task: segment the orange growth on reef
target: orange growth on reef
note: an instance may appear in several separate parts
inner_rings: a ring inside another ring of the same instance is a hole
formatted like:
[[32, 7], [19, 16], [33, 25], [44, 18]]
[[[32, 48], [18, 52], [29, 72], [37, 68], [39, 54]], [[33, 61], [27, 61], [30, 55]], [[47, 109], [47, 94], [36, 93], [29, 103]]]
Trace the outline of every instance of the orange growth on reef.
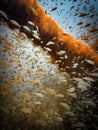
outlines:
[[[17, 8], [21, 9], [20, 14], [17, 11], [10, 7], [14, 7], [15, 6], [10, 6], [9, 11], [10, 9], [11, 14], [13, 13], [12, 10], [14, 10], [14, 15], [13, 17], [15, 17], [15, 10], [16, 12], [16, 16], [20, 18], [16, 18], [18, 22], [22, 24], [23, 21], [23, 24], [27, 23], [28, 20], [33, 22], [37, 27], [38, 25], [39, 33], [38, 31], [41, 41], [43, 41], [43, 45], [39, 42], [38, 44], [42, 46], [43, 48], [47, 45], [45, 44], [50, 41], [54, 41], [55, 43], [55, 44], [48, 47], [49, 49], [47, 50], [51, 49], [51, 51], [49, 52], [54, 60], [58, 60], [60, 57], [57, 55], [58, 51], [63, 50], [65, 50], [67, 53], [70, 59], [68, 59], [68, 61], [71, 60], [73, 60], [74, 57], [76, 57], [80, 56], [81, 61], [83, 57], [83, 59], [89, 59], [93, 61], [97, 64], [98, 64], [98, 56], [91, 47], [84, 44], [82, 42], [75, 39], [70, 35], [63, 31], [58, 25], [51, 17], [46, 15], [45, 11], [40, 7], [36, 0], [16, 0], [18, 1], [10, 0], [12, 1], [7, 4], [11, 3], [15, 5], [16, 10]], [[2, 0], [1, 0], [2, 2], [4, 1]], [[55, 40], [52, 39], [56, 38], [55, 39]], [[82, 15], [84, 15], [83, 13]], [[66, 61], [63, 62], [66, 62], [67, 60]]]
[[[58, 44], [61, 42], [63, 43], [63, 47], [67, 50], [69, 54], [70, 52], [70, 55], [77, 56], [85, 57], [85, 59], [88, 58], [86, 59], [91, 59], [97, 63], [98, 65], [98, 57], [95, 53], [90, 46], [85, 45], [81, 42], [77, 40], [76, 40], [70, 35], [65, 33], [57, 24], [51, 17], [46, 15], [44, 10], [40, 7], [36, 1], [36, 0], [22, 0], [20, 1], [28, 5], [30, 9], [34, 9], [32, 11], [33, 16], [35, 17], [34, 20], [33, 19], [32, 17], [32, 19], [34, 23], [39, 27], [40, 32], [39, 32], [41, 36], [41, 39], [45, 41], [44, 38], [47, 37], [46, 40], [48, 41], [53, 39], [53, 37], [56, 37], [55, 43], [56, 43], [54, 47], [55, 47], [56, 51], [59, 50], [59, 49], [62, 45]], [[49, 38], [48, 40], [48, 36], [49, 34]], [[51, 48], [52, 50], [55, 48]], [[52, 52], [53, 54], [53, 51]]]

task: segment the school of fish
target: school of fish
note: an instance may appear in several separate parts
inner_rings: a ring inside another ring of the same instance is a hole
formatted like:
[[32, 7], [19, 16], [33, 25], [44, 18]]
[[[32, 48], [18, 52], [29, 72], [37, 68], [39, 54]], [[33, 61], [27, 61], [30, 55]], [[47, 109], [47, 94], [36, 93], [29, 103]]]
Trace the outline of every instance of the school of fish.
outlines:
[[[7, 14], [2, 10], [0, 10], [0, 130], [32, 130], [34, 125], [34, 130], [65, 130], [65, 128], [69, 130], [73, 129], [74, 130], [88, 130], [92, 128], [96, 130], [98, 129], [97, 120], [98, 122], [98, 115], [97, 110], [98, 106], [98, 102], [96, 94], [98, 90], [95, 83], [97, 82], [98, 76], [98, 66], [93, 60], [87, 59], [84, 60], [79, 63], [78, 60], [82, 57], [74, 57], [71, 63], [71, 69], [67, 64], [65, 68], [61, 67], [59, 71], [60, 64], [65, 60], [69, 60], [70, 55], [66, 53], [66, 51], [61, 49], [56, 52], [59, 59], [56, 60], [54, 64], [51, 63], [52, 59], [49, 53], [52, 52], [51, 46], [57, 44], [53, 41], [48, 41], [44, 47], [36, 46], [36, 41], [43, 45], [44, 41], [41, 41], [41, 38], [39, 34], [39, 27], [32, 22], [33, 21], [28, 21], [26, 25], [20, 25], [17, 21], [8, 18]], [[80, 13], [79, 17], [84, 17], [88, 14], [84, 13]], [[80, 39], [89, 40], [85, 35]], [[81, 25], [84, 23], [81, 21], [76, 25]], [[58, 8], [55, 7], [50, 10], [54, 11]], [[90, 26], [91, 23], [89, 23], [84, 26], [86, 27]], [[90, 32], [96, 31], [96, 29], [91, 29]], [[78, 66], [81, 71], [77, 70]], [[87, 64], [88, 68], [84, 68]], [[70, 8], [72, 9], [75, 7], [73, 6]], [[68, 125], [68, 124], [70, 124], [70, 129]], [[90, 67], [92, 71], [89, 70]]]

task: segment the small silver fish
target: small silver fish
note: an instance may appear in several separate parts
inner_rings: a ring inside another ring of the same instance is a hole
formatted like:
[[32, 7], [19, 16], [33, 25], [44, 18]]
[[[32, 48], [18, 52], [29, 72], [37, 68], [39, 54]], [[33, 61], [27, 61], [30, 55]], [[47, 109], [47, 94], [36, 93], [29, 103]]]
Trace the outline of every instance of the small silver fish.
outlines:
[[23, 109], [19, 109], [24, 113], [28, 113], [27, 114], [33, 113], [32, 112], [31, 108], [21, 108]]
[[42, 93], [35, 93], [33, 94], [39, 97], [42, 98], [44, 97]]
[[62, 50], [56, 53], [59, 55], [62, 55], [66, 53], [64, 52], [66, 51]]
[[20, 28], [20, 27], [19, 23], [14, 20], [10, 20], [9, 19], [10, 25], [13, 29], [15, 27]]
[[44, 49], [50, 52], [52, 51], [50, 48], [46, 47], [44, 47]]
[[56, 42], [48, 41], [50, 42], [46, 43], [47, 46], [52, 45], [56, 44], [54, 43]]
[[0, 17], [5, 18], [3, 19], [8, 20], [8, 18], [5, 12], [1, 10], [0, 11]]
[[34, 38], [35, 38], [39, 40], [42, 39], [36, 34], [32, 34]]
[[96, 64], [92, 61], [90, 60], [89, 60], [85, 60], [86, 62], [92, 65]]

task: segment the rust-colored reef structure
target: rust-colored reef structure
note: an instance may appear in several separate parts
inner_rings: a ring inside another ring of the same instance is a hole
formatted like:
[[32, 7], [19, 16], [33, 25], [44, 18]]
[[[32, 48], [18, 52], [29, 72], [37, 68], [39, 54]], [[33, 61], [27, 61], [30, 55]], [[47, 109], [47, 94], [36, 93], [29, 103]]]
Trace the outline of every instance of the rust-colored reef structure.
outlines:
[[[27, 23], [27, 21], [32, 21], [39, 29], [39, 39], [37, 39], [37, 44], [41, 45], [44, 49], [45, 49], [51, 54], [53, 61], [53, 63], [59, 63], [59, 66], [60, 70], [65, 71], [65, 69], [69, 72], [74, 69], [73, 65], [73, 61], [75, 63], [79, 63], [79, 65], [77, 65], [77, 69], [80, 71], [81, 71], [80, 67], [88, 68], [88, 66], [90, 66], [90, 70], [95, 66], [90, 65], [90, 63], [93, 64], [98, 65], [98, 56], [90, 47], [90, 46], [85, 45], [80, 41], [76, 40], [70, 35], [63, 31], [52, 18], [46, 15], [44, 10], [39, 6], [36, 0], [16, 0], [18, 1], [11, 0], [9, 1], [1, 0], [1, 8], [3, 8], [10, 18], [14, 18], [16, 20], [21, 24], [19, 25], [26, 25]], [[28, 35], [30, 37], [32, 37], [32, 33], [30, 31]], [[53, 44], [48, 44], [46, 43], [50, 41], [55, 43]], [[69, 66], [69, 68], [67, 67], [66, 69], [66, 66]]]

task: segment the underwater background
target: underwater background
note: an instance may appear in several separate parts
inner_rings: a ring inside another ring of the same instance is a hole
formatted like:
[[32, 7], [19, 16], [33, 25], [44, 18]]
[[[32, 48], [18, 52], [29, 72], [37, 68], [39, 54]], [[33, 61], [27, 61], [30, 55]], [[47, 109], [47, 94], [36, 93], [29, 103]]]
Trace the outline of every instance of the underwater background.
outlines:
[[[98, 130], [98, 72], [98, 26], [97, 21], [98, 17], [97, 2], [96, 0], [87, 0], [83, 1], [73, 0], [59, 0], [55, 1], [53, 0], [49, 1], [39, 0], [36, 3], [36, 0], [11, 0], [9, 1], [5, 0], [1, 0], [0, 9], [0, 130], [68, 130]], [[61, 9], [63, 11], [60, 13]]]

